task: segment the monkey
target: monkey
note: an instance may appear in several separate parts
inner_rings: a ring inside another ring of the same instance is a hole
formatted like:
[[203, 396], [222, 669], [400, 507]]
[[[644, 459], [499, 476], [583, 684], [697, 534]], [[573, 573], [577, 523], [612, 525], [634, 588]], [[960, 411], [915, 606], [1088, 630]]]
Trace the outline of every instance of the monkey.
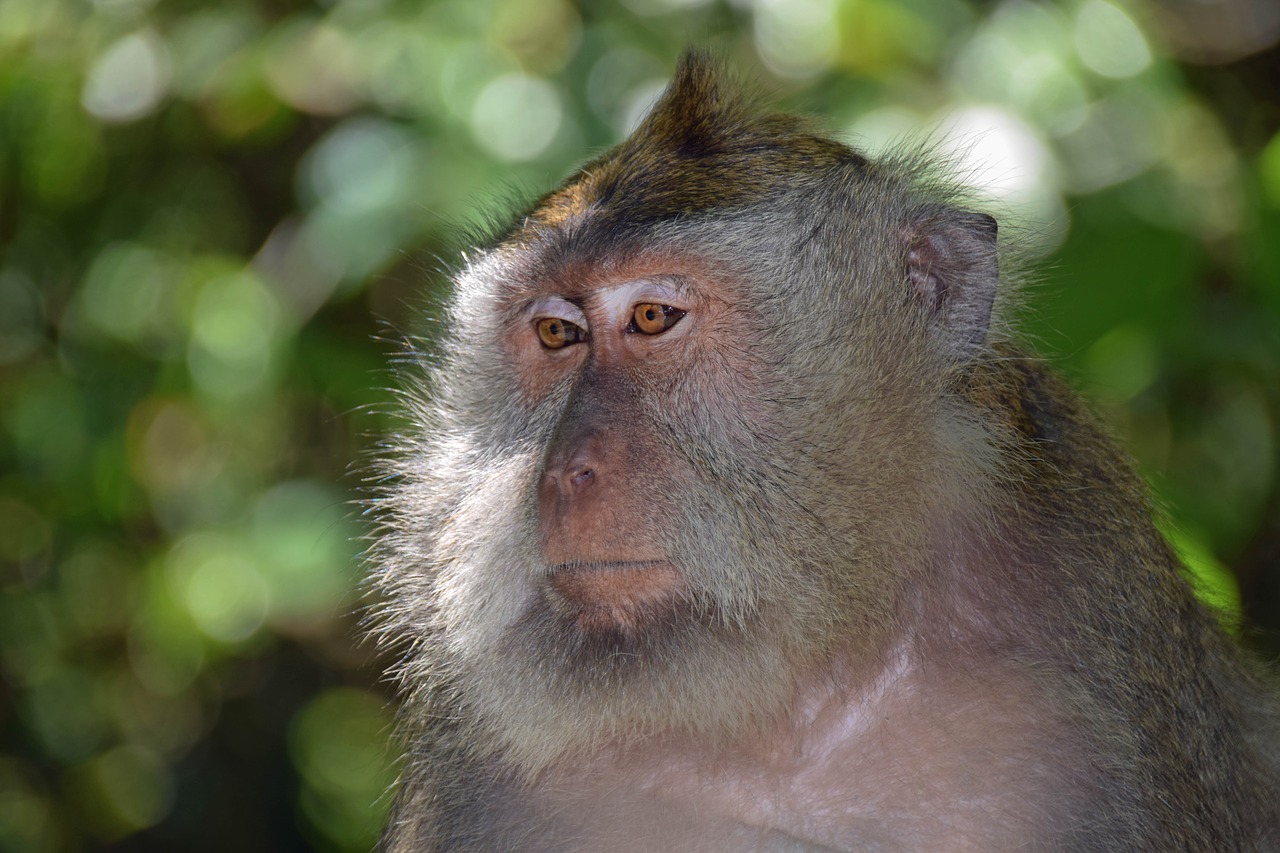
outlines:
[[1280, 849], [1280, 708], [1272, 674], [1242, 651], [1196, 594], [1160, 531], [1136, 468], [1073, 391], [1008, 331], [1010, 294], [997, 221], [921, 156], [869, 158], [799, 117], [766, 111], [712, 57], [692, 49], [681, 58], [672, 82], [629, 138], [585, 165], [480, 248], [457, 274], [439, 346], [417, 352], [405, 376], [406, 424], [378, 470], [370, 562], [374, 635], [394, 652], [404, 759], [383, 851], [1259, 851]]

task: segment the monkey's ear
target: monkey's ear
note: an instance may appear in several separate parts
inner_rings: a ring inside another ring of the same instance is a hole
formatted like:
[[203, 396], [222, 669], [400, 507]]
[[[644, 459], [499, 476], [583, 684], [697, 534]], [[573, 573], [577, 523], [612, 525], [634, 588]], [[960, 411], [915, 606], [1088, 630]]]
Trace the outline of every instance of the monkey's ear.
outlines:
[[960, 211], [938, 206], [929, 206], [917, 211], [908, 228], [907, 243], [907, 278], [915, 298], [929, 314], [947, 349], [956, 356], [965, 357], [982, 345], [986, 337], [998, 282], [997, 221], [987, 214]]

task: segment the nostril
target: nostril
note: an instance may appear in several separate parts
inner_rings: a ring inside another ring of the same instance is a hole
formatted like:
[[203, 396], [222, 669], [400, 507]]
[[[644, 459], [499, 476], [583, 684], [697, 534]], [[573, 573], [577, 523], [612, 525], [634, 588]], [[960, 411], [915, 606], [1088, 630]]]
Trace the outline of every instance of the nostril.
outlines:
[[575, 465], [566, 471], [566, 479], [571, 488], [580, 489], [586, 487], [593, 481], [595, 476], [594, 471], [589, 465]]
[[548, 496], [555, 494], [559, 500], [570, 500], [585, 499], [594, 490], [598, 490], [611, 474], [601, 437], [593, 432], [582, 436], [572, 435], [563, 441], [563, 449], [555, 447], [548, 457], [544, 471], [543, 488], [547, 490]]

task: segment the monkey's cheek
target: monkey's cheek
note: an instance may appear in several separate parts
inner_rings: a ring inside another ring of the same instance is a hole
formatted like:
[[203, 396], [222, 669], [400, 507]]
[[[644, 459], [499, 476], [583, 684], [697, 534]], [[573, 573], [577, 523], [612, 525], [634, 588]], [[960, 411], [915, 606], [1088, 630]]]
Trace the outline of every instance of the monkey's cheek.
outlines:
[[565, 613], [575, 619], [579, 627], [587, 633], [640, 633], [649, 625], [666, 620], [684, 597], [685, 585], [681, 573], [667, 561], [643, 561], [638, 562], [599, 564], [573, 564], [556, 568], [547, 578], [548, 593]]

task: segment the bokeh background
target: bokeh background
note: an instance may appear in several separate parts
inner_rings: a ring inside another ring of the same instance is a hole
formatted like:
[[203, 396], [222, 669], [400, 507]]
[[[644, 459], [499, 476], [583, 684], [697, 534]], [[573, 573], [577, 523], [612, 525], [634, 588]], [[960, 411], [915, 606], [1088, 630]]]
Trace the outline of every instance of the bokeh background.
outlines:
[[358, 639], [361, 463], [395, 422], [388, 362], [404, 332], [432, 333], [419, 315], [443, 290], [469, 234], [555, 184], [573, 164], [621, 138], [660, 89], [685, 42], [710, 43], [782, 105], [820, 114], [832, 129], [873, 152], [922, 135], [936, 139], [1001, 211], [1041, 270], [1029, 289], [1029, 336], [1087, 391], [1136, 455], [1168, 517], [1166, 528], [1210, 598], [1244, 608], [1247, 640], [1274, 657], [1280, 603], [1280, 6], [1272, 0], [611, 0], [216, 0], [0, 0], [0, 850], [362, 851], [374, 842], [394, 774], [388, 698], [376, 652]]

